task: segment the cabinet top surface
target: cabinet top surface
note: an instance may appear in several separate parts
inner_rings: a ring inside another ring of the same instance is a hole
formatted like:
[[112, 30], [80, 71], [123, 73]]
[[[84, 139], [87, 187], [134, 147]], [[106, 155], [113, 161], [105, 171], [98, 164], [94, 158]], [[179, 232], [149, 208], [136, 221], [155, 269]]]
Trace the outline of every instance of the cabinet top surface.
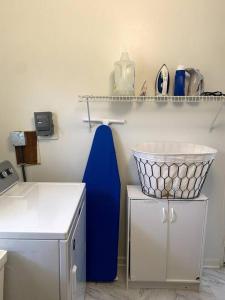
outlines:
[[[128, 199], [131, 200], [161, 200], [156, 198], [150, 197], [146, 195], [142, 192], [141, 187], [140, 185], [128, 185], [127, 187], [127, 191]], [[192, 199], [167, 199], [170, 201], [204, 201], [209, 199], [203, 194], [202, 193], [199, 197]], [[164, 200], [168, 200], [166, 199], [161, 199]]]

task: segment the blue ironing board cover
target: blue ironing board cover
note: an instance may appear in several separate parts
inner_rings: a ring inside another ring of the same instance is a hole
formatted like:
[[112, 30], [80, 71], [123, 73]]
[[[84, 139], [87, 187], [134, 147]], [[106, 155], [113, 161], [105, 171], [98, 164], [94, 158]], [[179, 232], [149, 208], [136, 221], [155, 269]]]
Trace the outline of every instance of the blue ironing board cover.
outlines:
[[113, 140], [112, 132], [110, 126], [102, 125], [97, 128], [89, 156], [83, 180], [86, 184], [87, 210], [87, 219], [86, 223], [87, 227], [87, 271], [87, 281], [113, 281], [117, 275], [118, 238], [119, 234], [120, 197], [120, 192], [121, 186], [115, 150]]

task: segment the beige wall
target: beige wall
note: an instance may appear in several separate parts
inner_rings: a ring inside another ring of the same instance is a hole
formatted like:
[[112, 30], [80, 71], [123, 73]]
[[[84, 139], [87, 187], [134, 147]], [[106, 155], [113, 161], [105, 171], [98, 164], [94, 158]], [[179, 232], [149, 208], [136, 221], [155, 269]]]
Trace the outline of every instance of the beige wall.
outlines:
[[[151, 95], [156, 74], [163, 62], [167, 64], [173, 77], [175, 68], [179, 63], [200, 68], [205, 77], [207, 90], [224, 90], [225, 72], [225, 39], [224, 32], [225, 22], [224, 15], [225, 5], [223, 0], [156, 1], [150, 0], [135, 1], [101, 0], [92, 1], [52, 0], [31, 1], [27, 0], [0, 0], [0, 160], [9, 159], [15, 162], [14, 153], [8, 144], [8, 133], [13, 130], [31, 130], [33, 126], [33, 111], [50, 110], [57, 115], [60, 134], [60, 140], [40, 143], [42, 165], [28, 168], [28, 176], [30, 180], [55, 181], [80, 181], [84, 170], [94, 132], [90, 134], [86, 125], [81, 122], [82, 117], [86, 116], [85, 105], [78, 102], [77, 94], [108, 94], [110, 90], [110, 76], [113, 69], [113, 62], [119, 58], [121, 51], [127, 50], [136, 64], [137, 91], [144, 79], [148, 80]], [[219, 105], [166, 105], [160, 106], [153, 104], [134, 105], [122, 104], [97, 104], [92, 106], [93, 116], [103, 116], [127, 119], [126, 126], [114, 126], [114, 133], [121, 175], [124, 184], [138, 182], [137, 174], [130, 151], [131, 147], [138, 142], [158, 140], [178, 140], [202, 143], [216, 147], [219, 151], [218, 159], [214, 165], [205, 186], [205, 191], [210, 198], [205, 259], [207, 263], [214, 264], [221, 259], [224, 234], [224, 206], [225, 134], [224, 113], [220, 116], [217, 128], [210, 134], [208, 128]], [[120, 255], [124, 256], [124, 247], [125, 201], [123, 192], [121, 215]]]

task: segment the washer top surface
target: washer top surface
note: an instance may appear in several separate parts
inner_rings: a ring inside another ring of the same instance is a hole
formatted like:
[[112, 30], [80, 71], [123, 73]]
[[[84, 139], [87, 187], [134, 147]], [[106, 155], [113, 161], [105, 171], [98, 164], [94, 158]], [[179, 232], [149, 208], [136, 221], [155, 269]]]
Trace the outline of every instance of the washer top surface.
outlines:
[[85, 183], [31, 183], [17, 183], [3, 194], [0, 197], [0, 238], [31, 239], [66, 239], [75, 216], [85, 188]]

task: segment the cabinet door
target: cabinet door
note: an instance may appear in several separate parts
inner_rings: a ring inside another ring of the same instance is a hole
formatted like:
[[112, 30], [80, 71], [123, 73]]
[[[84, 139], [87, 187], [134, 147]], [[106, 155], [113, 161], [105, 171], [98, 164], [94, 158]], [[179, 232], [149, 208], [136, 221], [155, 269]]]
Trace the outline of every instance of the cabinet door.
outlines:
[[166, 256], [167, 234], [167, 223], [168, 201], [162, 201], [154, 200], [132, 200], [131, 202], [130, 247], [130, 274], [131, 280], [140, 281], [164, 281], [166, 278]]
[[197, 280], [200, 276], [200, 272], [203, 252], [205, 224], [207, 201], [169, 201], [169, 212], [170, 218], [169, 222], [168, 245], [167, 280], [190, 281]]

